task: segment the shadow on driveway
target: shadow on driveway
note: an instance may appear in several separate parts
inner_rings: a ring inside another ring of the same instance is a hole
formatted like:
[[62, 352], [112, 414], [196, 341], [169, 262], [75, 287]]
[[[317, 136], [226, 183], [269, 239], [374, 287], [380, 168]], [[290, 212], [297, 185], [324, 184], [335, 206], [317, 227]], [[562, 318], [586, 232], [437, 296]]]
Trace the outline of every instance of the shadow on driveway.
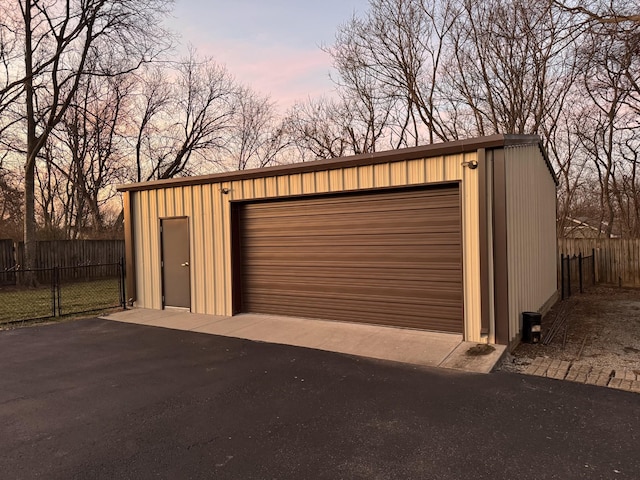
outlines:
[[380, 478], [453, 479], [637, 478], [640, 464], [637, 448], [640, 436], [640, 395], [625, 392], [504, 372], [482, 375], [408, 366], [295, 347], [92, 319], [0, 332], [0, 444], [3, 478], [187, 478], [246, 479]]

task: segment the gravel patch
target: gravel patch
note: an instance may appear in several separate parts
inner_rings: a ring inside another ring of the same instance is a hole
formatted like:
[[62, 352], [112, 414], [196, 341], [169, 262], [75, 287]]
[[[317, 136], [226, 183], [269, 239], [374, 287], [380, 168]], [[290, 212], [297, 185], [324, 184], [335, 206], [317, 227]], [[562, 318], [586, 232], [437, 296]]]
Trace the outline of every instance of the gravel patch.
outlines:
[[499, 368], [508, 371], [523, 372], [539, 357], [571, 363], [576, 366], [583, 366], [598, 369], [610, 368], [614, 370], [628, 370], [640, 375], [640, 290], [614, 287], [596, 286], [583, 293], [557, 303], [554, 307], [542, 320], [542, 337], [550, 329], [553, 323], [564, 317], [564, 325], [559, 328], [551, 344], [521, 344], [507, 356]]

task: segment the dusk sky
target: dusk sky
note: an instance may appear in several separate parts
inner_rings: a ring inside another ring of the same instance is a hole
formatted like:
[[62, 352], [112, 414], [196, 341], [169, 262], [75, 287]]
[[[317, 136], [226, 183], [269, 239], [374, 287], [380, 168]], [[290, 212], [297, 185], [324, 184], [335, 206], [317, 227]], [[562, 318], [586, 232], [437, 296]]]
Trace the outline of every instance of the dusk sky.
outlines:
[[170, 26], [179, 34], [183, 49], [189, 44], [193, 45], [200, 55], [210, 56], [219, 63], [225, 64], [231, 73], [242, 83], [249, 85], [261, 93], [268, 94], [283, 110], [296, 101], [332, 92], [332, 84], [329, 78], [331, 58], [320, 49], [320, 45], [332, 45], [338, 25], [348, 21], [354, 13], [361, 14], [367, 11], [368, 0], [327, 0], [319, 1], [297, 0], [176, 0]]

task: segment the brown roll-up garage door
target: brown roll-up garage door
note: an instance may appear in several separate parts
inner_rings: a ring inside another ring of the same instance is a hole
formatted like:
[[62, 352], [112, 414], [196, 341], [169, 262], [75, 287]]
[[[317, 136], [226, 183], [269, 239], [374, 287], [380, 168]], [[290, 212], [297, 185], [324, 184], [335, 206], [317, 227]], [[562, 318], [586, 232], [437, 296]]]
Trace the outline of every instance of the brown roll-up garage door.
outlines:
[[460, 333], [463, 329], [461, 227], [459, 188], [456, 184], [427, 188], [384, 191], [247, 203], [236, 206], [237, 237], [236, 272], [240, 283], [235, 302], [242, 312], [277, 314], [378, 324]]

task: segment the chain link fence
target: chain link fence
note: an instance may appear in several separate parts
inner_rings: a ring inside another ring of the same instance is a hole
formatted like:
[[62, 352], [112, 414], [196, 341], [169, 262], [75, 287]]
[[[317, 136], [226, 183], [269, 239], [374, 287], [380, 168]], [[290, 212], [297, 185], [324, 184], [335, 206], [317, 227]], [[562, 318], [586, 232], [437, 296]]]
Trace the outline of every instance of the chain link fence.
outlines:
[[0, 271], [0, 325], [4, 325], [33, 320], [40, 320], [119, 307], [126, 308], [124, 260], [117, 263], [111, 263], [37, 269], [26, 269], [14, 268]]

